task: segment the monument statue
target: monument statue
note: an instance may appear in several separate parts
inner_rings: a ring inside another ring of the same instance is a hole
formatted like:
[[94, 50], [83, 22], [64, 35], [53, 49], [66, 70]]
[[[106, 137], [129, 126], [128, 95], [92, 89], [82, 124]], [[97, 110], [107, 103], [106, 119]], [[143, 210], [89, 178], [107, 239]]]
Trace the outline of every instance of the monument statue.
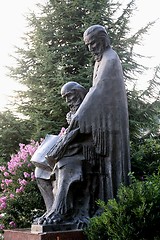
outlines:
[[[63, 134], [65, 134], [66, 129], [62, 128], [60, 134], [58, 135], [47, 135], [46, 137], [32, 157], [31, 162], [36, 165], [35, 171], [35, 175], [38, 187], [44, 200], [45, 205], [47, 210], [44, 215], [39, 218], [34, 219], [34, 224], [40, 224], [43, 220], [44, 222], [45, 217], [50, 210], [54, 201], [55, 196], [54, 192], [56, 192], [56, 184], [58, 183], [59, 179], [60, 178], [55, 177], [58, 168], [56, 162], [45, 159], [45, 154], [50, 150], [51, 146], [53, 146]], [[81, 85], [76, 82], [71, 81], [67, 83], [62, 86], [61, 91], [61, 95], [64, 99], [65, 97], [66, 102], [70, 109], [66, 116], [67, 123], [69, 124], [75, 113], [78, 108], [82, 102], [87, 92], [85, 88]], [[65, 176], [67, 181], [68, 179], [68, 185], [71, 178], [67, 178], [66, 174], [67, 172], [67, 168], [65, 173], [64, 174], [64, 178]], [[66, 189], [65, 187], [64, 192]], [[62, 168], [62, 163], [61, 166]]]
[[97, 206], [96, 201], [100, 199], [106, 202], [110, 199], [116, 197], [118, 189], [121, 183], [129, 184], [130, 159], [129, 150], [129, 135], [128, 112], [127, 99], [124, 82], [122, 67], [118, 55], [111, 47], [108, 35], [104, 27], [100, 25], [93, 25], [84, 32], [84, 41], [89, 50], [93, 55], [95, 59], [95, 63], [93, 75], [93, 81], [92, 86], [82, 102], [75, 110], [73, 115], [69, 118], [69, 125], [65, 133], [56, 142], [46, 156], [47, 161], [56, 163], [51, 175], [51, 179], [54, 179], [53, 197], [52, 205], [45, 215], [40, 219], [39, 224], [45, 224], [62, 225], [70, 223], [74, 225], [76, 229], [81, 229], [85, 227], [91, 217], [101, 214], [101, 209]]

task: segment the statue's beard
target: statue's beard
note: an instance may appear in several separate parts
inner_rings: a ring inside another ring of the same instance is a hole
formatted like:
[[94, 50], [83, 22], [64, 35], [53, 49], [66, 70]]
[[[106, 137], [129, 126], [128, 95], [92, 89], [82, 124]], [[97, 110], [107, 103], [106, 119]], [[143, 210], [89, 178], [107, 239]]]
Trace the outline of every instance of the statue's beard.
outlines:
[[101, 61], [104, 50], [104, 48], [100, 47], [98, 48], [100, 49], [95, 49], [95, 51], [92, 51], [92, 54], [96, 62], [97, 60], [98, 62]]
[[82, 102], [80, 98], [78, 98], [77, 101], [71, 104], [70, 105], [69, 107], [71, 112], [74, 113], [77, 111], [81, 103]]
[[95, 61], [99, 61], [97, 62], [101, 61], [102, 57], [102, 53], [98, 53], [100, 54], [93, 54]]

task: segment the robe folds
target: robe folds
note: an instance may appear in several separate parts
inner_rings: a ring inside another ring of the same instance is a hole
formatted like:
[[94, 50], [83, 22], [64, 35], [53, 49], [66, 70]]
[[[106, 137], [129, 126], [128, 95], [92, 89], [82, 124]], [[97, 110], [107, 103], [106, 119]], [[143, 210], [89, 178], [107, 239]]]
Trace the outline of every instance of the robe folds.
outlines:
[[93, 217], [94, 214], [95, 204], [96, 200], [100, 199], [106, 202], [110, 199], [116, 197], [118, 189], [121, 183], [128, 185], [129, 183], [130, 162], [129, 143], [129, 134], [128, 111], [127, 99], [123, 77], [122, 67], [118, 56], [114, 50], [110, 47], [107, 47], [100, 61], [96, 61], [95, 64], [93, 76], [93, 84], [74, 116], [66, 132], [48, 154], [48, 158], [56, 159], [60, 168], [67, 165], [71, 161], [82, 160], [83, 169], [84, 179], [90, 179], [89, 189], [90, 195], [90, 205]]
[[93, 77], [93, 84], [75, 115], [76, 123], [78, 120], [78, 125], [81, 134], [91, 134], [92, 143], [94, 150], [94, 154], [90, 147], [87, 148], [87, 141], [83, 143], [83, 155], [90, 160], [95, 157], [96, 161], [97, 170], [99, 173], [99, 199], [106, 201], [111, 198], [116, 197], [117, 191], [121, 183], [128, 185], [129, 183], [130, 162], [129, 145], [129, 133], [128, 112], [127, 99], [123, 77], [122, 67], [117, 53], [110, 47], [108, 47], [103, 54], [102, 58], [99, 62], [95, 62]]

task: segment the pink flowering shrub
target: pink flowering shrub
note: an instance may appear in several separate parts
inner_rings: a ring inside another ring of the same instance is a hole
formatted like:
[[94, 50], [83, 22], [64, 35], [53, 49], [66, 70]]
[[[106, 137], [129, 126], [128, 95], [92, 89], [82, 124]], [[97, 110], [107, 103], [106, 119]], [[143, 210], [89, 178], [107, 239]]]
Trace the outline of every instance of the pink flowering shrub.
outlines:
[[6, 166], [0, 166], [0, 232], [3, 232], [3, 229], [18, 228], [30, 227], [34, 211], [37, 209], [45, 209], [43, 201], [40, 193], [37, 186], [34, 175], [34, 165], [30, 161], [31, 157], [39, 145], [38, 142], [31, 141], [30, 144], [24, 145], [26, 144], [19, 144], [20, 148], [17, 154], [11, 156], [10, 160]]

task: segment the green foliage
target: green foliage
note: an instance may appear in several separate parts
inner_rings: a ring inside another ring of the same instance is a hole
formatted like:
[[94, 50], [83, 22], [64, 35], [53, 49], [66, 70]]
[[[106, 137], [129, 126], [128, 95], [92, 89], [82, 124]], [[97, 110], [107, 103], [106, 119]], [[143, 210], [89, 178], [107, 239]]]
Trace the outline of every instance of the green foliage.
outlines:
[[99, 205], [105, 210], [101, 216], [92, 218], [88, 227], [86, 230], [86, 233], [89, 240], [96, 240], [100, 239], [103, 240], [109, 239], [114, 240], [136, 240], [144, 240], [159, 239], [160, 233], [160, 204], [159, 206], [160, 198], [160, 175], [154, 175], [148, 178], [143, 182], [136, 180], [132, 177], [133, 183], [128, 187], [122, 186], [119, 190], [117, 200], [113, 199], [108, 201], [108, 203], [99, 202]]
[[[0, 139], [1, 163], [4, 159], [8, 160], [10, 154], [15, 152], [20, 141], [25, 143], [30, 139], [38, 139], [46, 135], [46, 133], [58, 133], [62, 126], [65, 126], [65, 120], [66, 106], [61, 98], [60, 93], [61, 86], [68, 81], [77, 81], [88, 89], [92, 83], [92, 75], [94, 62], [90, 55], [86, 50], [83, 41], [83, 33], [86, 28], [94, 24], [101, 24], [106, 26], [113, 47], [117, 52], [122, 63], [126, 85], [129, 107], [131, 144], [132, 165], [136, 178], [139, 178], [156, 173], [159, 165], [159, 139], [143, 139], [142, 137], [146, 131], [155, 135], [158, 131], [159, 124], [158, 120], [160, 107], [159, 96], [159, 67], [155, 68], [155, 72], [153, 77], [150, 81], [147, 89], [143, 91], [138, 91], [136, 87], [136, 73], [140, 73], [138, 81], [146, 68], [138, 63], [138, 58], [143, 57], [134, 51], [137, 44], [140, 45], [143, 35], [147, 32], [154, 23], [150, 23], [131, 35], [130, 22], [130, 18], [134, 12], [135, 8], [135, 0], [129, 1], [127, 5], [123, 8], [119, 2], [109, 0], [91, 1], [74, 0], [68, 1], [63, 1], [51, 0], [43, 6], [39, 5], [40, 14], [31, 13], [27, 16], [29, 31], [23, 36], [24, 48], [16, 47], [15, 58], [17, 65], [16, 67], [9, 67], [10, 72], [10, 76], [26, 86], [26, 90], [19, 91], [14, 103], [18, 107], [17, 111], [27, 117], [27, 120], [21, 120], [7, 112], [1, 115], [0, 127], [1, 131]], [[107, 204], [99, 203], [104, 209], [104, 213], [99, 217], [93, 218], [87, 232], [90, 240], [97, 239], [127, 239], [158, 239], [159, 232], [160, 212], [159, 205], [160, 199], [159, 192], [160, 186], [159, 175], [155, 175], [142, 182], [136, 180], [130, 187], [122, 187], [119, 191], [118, 200], [110, 200]], [[1, 203], [7, 203], [6, 207], [2, 204], [1, 215], [1, 224], [8, 228], [16, 225], [19, 227], [29, 227], [34, 208], [43, 208], [44, 204], [35, 182], [28, 178], [24, 191], [16, 192], [16, 189], [20, 189], [20, 183], [18, 179], [23, 180], [23, 176], [24, 172], [31, 174], [34, 169], [26, 163], [18, 167], [15, 175], [8, 172], [12, 183], [8, 185], [6, 193], [1, 190]], [[2, 170], [1, 181], [6, 179]], [[132, 82], [133, 87], [129, 86]]]
[[137, 139], [142, 138], [145, 134], [146, 136], [146, 132], [150, 134], [147, 135], [156, 135], [159, 131], [160, 103], [160, 83], [159, 78], [160, 80], [159, 73], [160, 68], [159, 66], [154, 69], [155, 70], [153, 78], [149, 81], [148, 86], [145, 90], [141, 91], [136, 89], [136, 87], [135, 87], [130, 91], [128, 91], [128, 97], [130, 128], [130, 133], [131, 139], [133, 142], [137, 142]]
[[[17, 67], [10, 67], [10, 76], [26, 86], [27, 90], [18, 92], [18, 98], [16, 98], [16, 104], [18, 104], [18, 111], [29, 117], [34, 129], [31, 135], [33, 139], [38, 139], [46, 135], [46, 133], [58, 133], [60, 128], [65, 125], [65, 120], [66, 106], [60, 96], [60, 89], [63, 84], [69, 81], [75, 81], [80, 83], [88, 89], [91, 85], [93, 68], [93, 60], [85, 48], [83, 40], [83, 33], [86, 28], [93, 24], [101, 24], [106, 26], [113, 47], [117, 52], [120, 57], [122, 64], [127, 87], [134, 80], [137, 72], [142, 74], [145, 67], [138, 63], [138, 58], [143, 57], [133, 51], [135, 46], [140, 44], [143, 36], [149, 30], [153, 23], [151, 23], [132, 34], [130, 30], [130, 18], [134, 12], [135, 8], [135, 0], [131, 0], [123, 9], [120, 3], [115, 1], [91, 1], [93, 2], [79, 0], [69, 1], [61, 1], [51, 0], [43, 6], [39, 4], [40, 14], [31, 13], [27, 16], [29, 31], [23, 38], [24, 42], [24, 49], [16, 47], [16, 58]], [[155, 104], [159, 110], [157, 103], [159, 94], [158, 95], [157, 87], [159, 76], [159, 68], [157, 68], [153, 79], [150, 83], [148, 89], [141, 93], [135, 91], [135, 89], [127, 90], [129, 105], [131, 139], [139, 137], [143, 128], [151, 129], [156, 125], [155, 116], [157, 113], [157, 108], [155, 111]], [[154, 97], [152, 103], [148, 102], [146, 97], [152, 94]]]
[[141, 179], [142, 179], [146, 176], [153, 175], [151, 174], [155, 173], [157, 174], [159, 169], [158, 169], [160, 165], [160, 139], [158, 138], [148, 137], [143, 139], [143, 138], [136, 142], [132, 142], [131, 145], [131, 156], [132, 170], [134, 173], [136, 178]]
[[2, 217], [1, 221], [4, 225], [6, 230], [7, 229], [11, 229], [16, 227], [21, 228], [30, 228], [34, 215], [38, 213], [44, 213], [44, 209], [45, 209], [43, 201], [40, 193], [37, 189], [37, 186], [35, 181], [26, 186], [24, 192], [21, 194], [17, 194], [14, 199], [14, 200], [10, 198], [7, 202], [7, 207]]
[[16, 117], [10, 110], [4, 112], [0, 112], [0, 154], [1, 152], [0, 159], [0, 163], [6, 162], [9, 161], [11, 154], [16, 153], [16, 152], [19, 147], [19, 142], [23, 142], [26, 143], [30, 140], [30, 136], [32, 131], [32, 125], [30, 121], [28, 120], [26, 120]]

